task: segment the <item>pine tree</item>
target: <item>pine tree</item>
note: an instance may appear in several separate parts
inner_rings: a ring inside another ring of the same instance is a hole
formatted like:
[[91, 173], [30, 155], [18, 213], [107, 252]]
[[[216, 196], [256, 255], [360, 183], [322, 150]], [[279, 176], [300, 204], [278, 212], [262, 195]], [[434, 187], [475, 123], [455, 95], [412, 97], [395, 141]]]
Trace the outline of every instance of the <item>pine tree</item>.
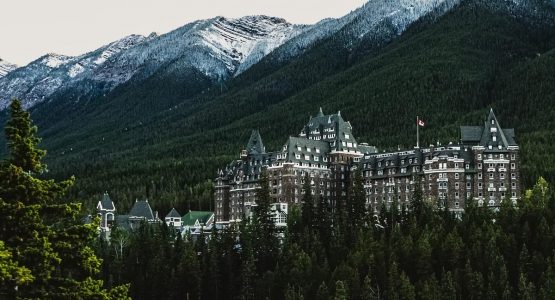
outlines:
[[309, 233], [308, 236], [312, 232], [313, 226], [314, 220], [313, 222], [314, 216], [314, 198], [312, 194], [311, 180], [308, 174], [306, 174], [303, 185], [302, 189], [303, 193], [302, 202], [302, 208], [301, 212], [303, 229]]
[[[67, 189], [74, 183], [74, 178], [60, 182], [40, 178], [41, 174], [46, 168], [41, 161], [46, 151], [36, 148], [40, 140], [35, 136], [37, 129], [32, 123], [29, 113], [23, 110], [19, 101], [15, 100], [10, 105], [10, 119], [7, 124], [5, 130], [10, 155], [10, 159], [0, 164], [0, 213], [3, 217], [0, 221], [0, 240], [4, 241], [6, 249], [12, 254], [15, 262], [20, 266], [29, 269], [34, 280], [18, 287], [16, 292], [17, 283], [12, 281], [5, 286], [5, 293], [21, 297], [48, 297], [55, 298], [66, 297], [83, 298], [88, 297], [107, 298], [112, 295], [102, 288], [102, 281], [91, 279], [99, 272], [101, 262], [96, 256], [91, 246], [96, 237], [96, 224], [83, 225], [81, 217], [81, 204], [66, 200]], [[119, 287], [112, 292], [120, 295], [125, 293], [125, 287]]]
[[339, 280], [337, 281], [336, 282], [335, 289], [335, 293], [334, 300], [346, 300], [347, 298], [347, 292], [344, 284], [343, 281]]
[[450, 271], [444, 273], [441, 284], [441, 298], [444, 299], [457, 299], [456, 284]]
[[415, 181], [414, 186], [414, 191], [413, 191], [410, 203], [410, 207], [412, 212], [416, 218], [418, 223], [418, 224], [422, 224], [421, 221], [424, 213], [425, 207], [425, 203], [424, 203], [422, 190], [421, 179], [419, 176]]
[[361, 300], [371, 300], [378, 299], [380, 298], [379, 291], [379, 287], [373, 288], [372, 283], [370, 276], [366, 275], [368, 276], [365, 276], [362, 288], [361, 295]]
[[253, 255], [258, 259], [257, 264], [258, 272], [261, 274], [274, 268], [278, 253], [278, 249], [279, 243], [277, 237], [275, 225], [272, 218], [270, 210], [271, 201], [269, 184], [267, 174], [264, 173], [259, 182], [260, 187], [257, 191], [256, 196], [256, 205], [253, 209], [254, 213], [252, 221], [250, 225], [252, 234], [252, 240]]
[[314, 218], [317, 229], [318, 239], [326, 252], [329, 251], [330, 244], [331, 238], [331, 230], [332, 232], [331, 224], [332, 222], [330, 214], [330, 209], [328, 201], [325, 197], [321, 196], [322, 197], [318, 197], [318, 201]]
[[316, 299], [319, 300], [329, 300], [330, 295], [326, 284], [324, 283], [326, 282], [322, 282], [318, 288], [316, 295]]
[[361, 171], [359, 169], [355, 171], [353, 185], [351, 188], [349, 203], [349, 218], [351, 222], [351, 230], [355, 232], [361, 229], [365, 225], [366, 217], [366, 194], [364, 189], [364, 185]]
[[250, 300], [254, 299], [254, 287], [256, 278], [255, 261], [252, 252], [248, 246], [242, 246], [245, 247], [244, 252], [245, 256], [243, 259], [243, 264], [241, 272], [242, 283], [241, 286], [241, 300]]

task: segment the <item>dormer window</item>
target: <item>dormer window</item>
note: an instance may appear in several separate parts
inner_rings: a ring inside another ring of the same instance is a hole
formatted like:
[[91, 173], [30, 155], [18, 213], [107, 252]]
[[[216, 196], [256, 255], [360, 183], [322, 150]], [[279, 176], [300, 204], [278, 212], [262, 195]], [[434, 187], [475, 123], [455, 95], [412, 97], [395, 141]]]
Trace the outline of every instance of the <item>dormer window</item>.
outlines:
[[350, 138], [349, 134], [345, 134], [345, 138], [348, 139]]

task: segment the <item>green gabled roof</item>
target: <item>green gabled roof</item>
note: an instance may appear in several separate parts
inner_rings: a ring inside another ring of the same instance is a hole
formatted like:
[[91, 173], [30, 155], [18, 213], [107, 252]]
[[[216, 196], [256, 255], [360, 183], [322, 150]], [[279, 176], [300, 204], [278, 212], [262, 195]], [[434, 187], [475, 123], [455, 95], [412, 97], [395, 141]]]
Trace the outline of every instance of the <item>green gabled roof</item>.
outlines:
[[199, 223], [206, 224], [207, 221], [211, 218], [214, 213], [210, 211], [189, 211], [187, 214], [182, 217], [182, 222], [184, 226], [193, 226], [196, 222], [198, 219]]

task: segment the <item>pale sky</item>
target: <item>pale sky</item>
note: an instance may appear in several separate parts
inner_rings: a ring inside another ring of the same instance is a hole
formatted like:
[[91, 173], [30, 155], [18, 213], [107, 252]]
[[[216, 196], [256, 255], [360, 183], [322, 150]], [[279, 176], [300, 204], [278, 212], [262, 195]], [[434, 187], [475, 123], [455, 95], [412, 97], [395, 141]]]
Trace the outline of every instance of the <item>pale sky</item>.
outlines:
[[152, 32], [165, 33], [195, 20], [211, 18], [216, 16], [235, 17], [260, 14], [281, 17], [292, 23], [312, 24], [324, 18], [342, 16], [364, 4], [368, 0], [190, 0], [94, 0], [90, 1], [76, 0], [8, 0], [0, 4], [0, 58], [22, 66], [43, 55], [51, 52], [68, 55], [79, 55], [131, 34], [147, 35]]

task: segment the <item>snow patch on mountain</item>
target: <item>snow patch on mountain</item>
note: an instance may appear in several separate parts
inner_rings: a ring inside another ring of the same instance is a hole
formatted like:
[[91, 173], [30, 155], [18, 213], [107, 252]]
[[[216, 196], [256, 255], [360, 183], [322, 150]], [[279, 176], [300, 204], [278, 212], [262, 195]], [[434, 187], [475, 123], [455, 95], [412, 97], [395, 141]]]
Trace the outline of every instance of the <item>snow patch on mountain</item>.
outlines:
[[233, 19], [227, 19], [222, 17], [216, 18], [212, 24], [199, 32], [198, 35], [202, 38], [205, 45], [207, 45], [217, 58], [223, 61], [226, 67], [232, 75], [236, 75], [244, 71], [286, 41], [300, 33], [299, 27], [286, 22], [284, 19], [264, 16], [248, 16], [243, 18]]
[[[279, 61], [287, 60], [303, 53], [317, 43], [326, 39], [337, 33], [341, 32], [341, 36], [345, 47], [350, 48], [355, 44], [368, 37], [372, 36], [378, 40], [387, 41], [404, 32], [408, 26], [424, 16], [437, 10], [437, 14], [443, 14], [461, 1], [459, 0], [371, 0], [364, 5], [341, 18], [333, 19], [325, 19], [321, 21], [313, 26], [307, 28], [300, 34], [285, 43], [273, 53], [273, 58]], [[390, 32], [394, 32], [393, 36]]]
[[10, 72], [16, 69], [18, 66], [14, 64], [12, 64], [0, 58], [0, 78], [4, 77], [6, 75]]
[[58, 68], [63, 65], [64, 65], [73, 59], [72, 57], [58, 54], [54, 53], [50, 53], [42, 57], [41, 63], [51, 68]]
[[5, 76], [0, 76], [0, 110], [5, 109], [13, 98], [17, 98], [22, 101], [23, 107], [28, 108], [33, 106], [43, 101], [60, 89], [80, 82], [90, 74], [97, 68], [101, 66], [112, 57], [117, 54], [145, 41], [151, 38], [138, 35], [132, 35], [111, 43], [91, 52], [75, 57], [52, 53], [47, 54], [25, 66], [9, 73]]
[[81, 65], [79, 63], [75, 63], [69, 70], [68, 73], [69, 77], [73, 78], [82, 73], [85, 71], [85, 68]]

